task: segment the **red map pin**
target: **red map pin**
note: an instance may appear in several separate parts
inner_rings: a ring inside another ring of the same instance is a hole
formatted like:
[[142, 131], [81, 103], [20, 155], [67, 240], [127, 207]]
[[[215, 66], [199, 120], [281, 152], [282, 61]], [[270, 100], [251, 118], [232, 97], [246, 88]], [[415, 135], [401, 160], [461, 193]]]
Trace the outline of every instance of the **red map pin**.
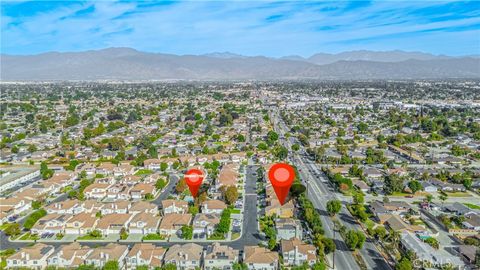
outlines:
[[283, 205], [288, 194], [295, 177], [295, 172], [293, 167], [287, 164], [283, 163], [276, 163], [269, 169], [268, 176], [273, 187], [277, 197], [281, 205]]
[[193, 169], [188, 170], [184, 176], [186, 182], [193, 197], [196, 197], [199, 189], [202, 183], [204, 178], [204, 173], [200, 170], [195, 168]]

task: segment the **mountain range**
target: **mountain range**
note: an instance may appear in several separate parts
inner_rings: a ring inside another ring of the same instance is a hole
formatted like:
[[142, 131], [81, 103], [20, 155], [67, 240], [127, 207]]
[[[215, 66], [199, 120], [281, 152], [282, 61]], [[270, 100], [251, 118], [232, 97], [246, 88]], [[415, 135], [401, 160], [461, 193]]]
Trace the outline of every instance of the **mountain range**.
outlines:
[[42, 81], [75, 80], [164, 80], [172, 79], [187, 80], [270, 79], [330, 79], [334, 80], [373, 79], [434, 79], [457, 78], [480, 78], [480, 59], [478, 55], [473, 56], [455, 57], [417, 52], [393, 51], [353, 51], [336, 54], [319, 53], [307, 58], [295, 55], [276, 58], [260, 56], [246, 56], [225, 52], [219, 52], [201, 55], [179, 55], [143, 52], [128, 48], [107, 48], [107, 49], [78, 52], [51, 52], [34, 55], [0, 55], [0, 80], [5, 81]]

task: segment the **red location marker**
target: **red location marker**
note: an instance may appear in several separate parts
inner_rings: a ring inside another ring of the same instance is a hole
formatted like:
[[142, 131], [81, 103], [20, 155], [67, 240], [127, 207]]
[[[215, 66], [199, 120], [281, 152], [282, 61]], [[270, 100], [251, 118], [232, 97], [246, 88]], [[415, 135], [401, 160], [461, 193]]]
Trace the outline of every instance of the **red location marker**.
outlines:
[[283, 205], [288, 194], [295, 177], [295, 172], [293, 167], [287, 164], [283, 163], [276, 163], [269, 169], [268, 176], [273, 187], [277, 197], [281, 205]]
[[186, 182], [193, 197], [196, 197], [199, 189], [202, 183], [204, 178], [204, 174], [201, 170], [197, 169], [194, 168], [187, 171], [184, 177]]

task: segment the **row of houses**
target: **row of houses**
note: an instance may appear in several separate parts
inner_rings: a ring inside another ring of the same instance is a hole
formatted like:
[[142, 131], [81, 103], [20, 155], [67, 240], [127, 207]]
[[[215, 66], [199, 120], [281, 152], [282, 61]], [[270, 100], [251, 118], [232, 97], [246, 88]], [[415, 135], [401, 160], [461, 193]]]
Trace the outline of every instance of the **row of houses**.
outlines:
[[126, 201], [122, 201], [107, 203], [103, 203], [92, 200], [83, 201], [73, 200], [61, 202], [55, 203], [46, 208], [47, 215], [38, 220], [30, 231], [35, 234], [54, 233], [80, 235], [87, 234], [95, 230], [99, 231], [105, 236], [116, 234], [120, 234], [123, 229], [132, 234], [153, 234], [170, 235], [179, 234], [182, 227], [192, 225], [194, 229], [194, 233], [199, 235], [208, 236], [212, 234], [216, 226], [220, 221], [220, 216], [223, 210], [227, 207], [224, 202], [217, 200], [207, 200], [201, 204], [201, 212], [194, 216], [188, 213], [188, 203], [180, 200], [166, 200], [162, 201], [162, 217], [156, 205], [145, 201], [132, 202]]
[[[244, 247], [243, 252], [221, 244], [217, 243], [203, 247], [194, 243], [189, 243], [181, 245], [176, 244], [168, 248], [156, 246], [150, 243], [138, 243], [129, 248], [129, 246], [112, 243], [93, 249], [75, 242], [70, 244], [61, 246], [56, 249], [52, 246], [41, 243], [23, 248], [6, 259], [7, 268], [14, 268], [27, 267], [33, 269], [44, 269], [48, 266], [67, 268], [73, 268], [85, 264], [99, 268], [103, 267], [110, 261], [117, 261], [120, 269], [135, 269], [139, 266], [147, 266], [151, 269], [165, 265], [172, 264], [181, 270], [202, 268], [206, 270], [221, 269], [233, 269], [233, 263], [242, 262], [250, 269], [275, 270], [280, 269], [281, 258], [277, 252], [271, 251], [263, 247], [253, 246]], [[313, 265], [317, 260], [316, 250], [314, 246], [304, 243], [294, 238], [289, 240], [281, 240], [280, 249], [283, 260], [283, 265], [288, 266], [308, 264]]]

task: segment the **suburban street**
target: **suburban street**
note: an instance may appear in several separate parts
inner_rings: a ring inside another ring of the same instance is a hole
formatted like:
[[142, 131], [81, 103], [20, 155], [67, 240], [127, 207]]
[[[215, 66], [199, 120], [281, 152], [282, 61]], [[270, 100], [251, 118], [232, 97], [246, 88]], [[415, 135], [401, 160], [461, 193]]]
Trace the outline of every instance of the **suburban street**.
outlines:
[[[301, 146], [301, 150], [296, 152], [291, 155], [291, 160], [292, 164], [296, 165], [299, 171], [301, 178], [307, 187], [308, 196], [320, 213], [325, 231], [327, 237], [333, 238], [334, 225], [327, 213], [326, 208], [326, 204], [329, 200], [338, 199], [336, 194], [332, 186], [325, 184], [329, 182], [317, 165], [304, 157], [297, 153], [305, 150]], [[368, 269], [391, 269], [390, 265], [386, 262], [373, 243], [368, 238], [360, 252], [366, 264]], [[351, 252], [347, 247], [338, 233], [334, 239], [337, 246], [337, 251], [335, 255], [335, 267], [338, 269], [360, 269], [355, 261]], [[344, 205], [338, 215], [341, 223], [349, 229], [362, 230], [361, 226], [355, 220], [348, 211]], [[284, 139], [284, 135], [288, 130], [285, 124], [277, 113], [273, 113], [275, 126], [276, 131], [280, 133], [280, 137]], [[291, 149], [292, 144], [290, 140], [285, 139], [283, 143], [287, 149]]]

